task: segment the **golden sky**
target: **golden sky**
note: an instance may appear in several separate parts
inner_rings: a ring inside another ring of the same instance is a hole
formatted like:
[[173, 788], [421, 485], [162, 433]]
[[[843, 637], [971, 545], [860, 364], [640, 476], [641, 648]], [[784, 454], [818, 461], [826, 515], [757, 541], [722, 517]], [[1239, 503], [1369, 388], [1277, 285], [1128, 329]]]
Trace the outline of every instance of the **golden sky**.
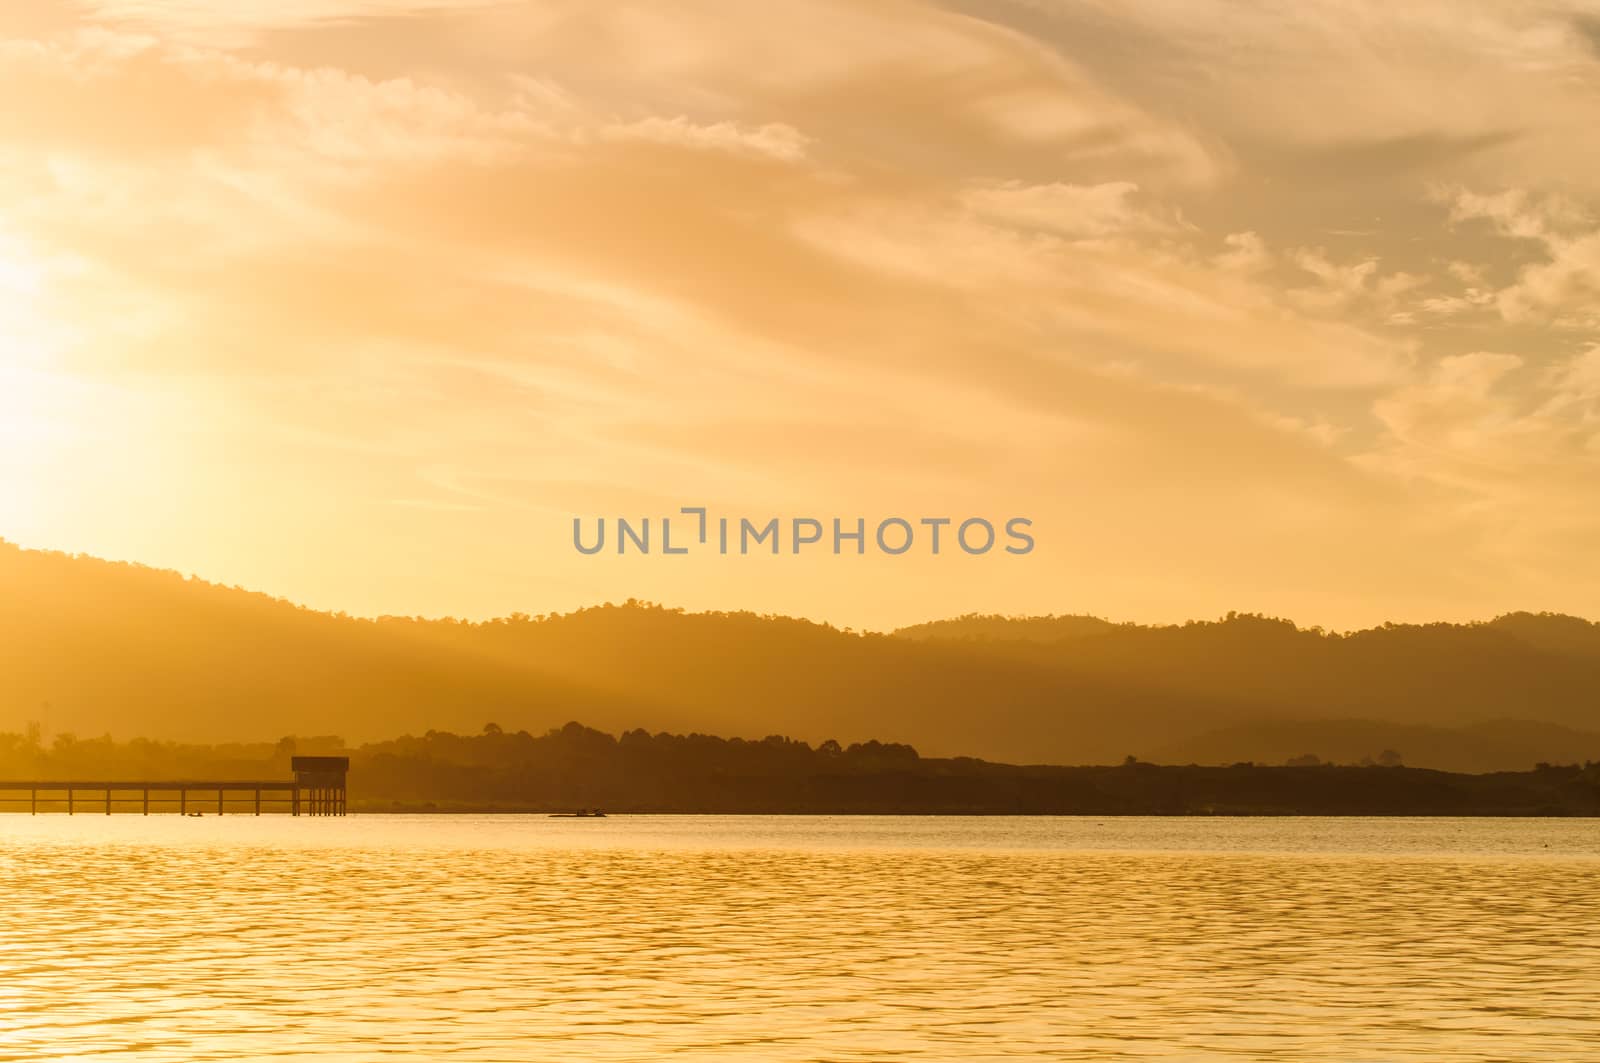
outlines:
[[[878, 628], [961, 612], [1079, 612], [1155, 621], [1254, 609], [1339, 628], [1389, 620], [1479, 618], [1516, 607], [1600, 614], [1600, 4], [997, 0], [951, 4], [841, 0], [647, 3], [313, 0], [28, 0], [0, 11], [0, 536], [25, 544], [141, 561], [348, 612], [484, 616], [640, 597], [693, 608], [752, 608]], [[579, 557], [571, 547], [571, 516], [656, 516], [693, 504], [758, 516], [1030, 516], [1039, 546], [1029, 557]]]

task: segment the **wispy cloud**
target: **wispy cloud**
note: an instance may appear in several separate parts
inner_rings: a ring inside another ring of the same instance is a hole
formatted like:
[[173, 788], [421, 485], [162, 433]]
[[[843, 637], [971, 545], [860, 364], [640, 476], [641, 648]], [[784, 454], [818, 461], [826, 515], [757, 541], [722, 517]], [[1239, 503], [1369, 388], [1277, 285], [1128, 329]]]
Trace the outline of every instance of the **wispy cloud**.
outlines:
[[[910, 568], [861, 581], [778, 577], [749, 604], [820, 612], [830, 594], [883, 621], [964, 608], [1063, 609], [1043, 588], [1072, 586], [1071, 606], [1164, 615], [1235, 608], [1238, 587], [1261, 592], [1254, 602], [1339, 623], [1365, 600], [1428, 612], [1482, 611], [1502, 602], [1489, 574], [1464, 578], [1460, 558], [1559, 557], [1573, 598], [1600, 593], [1600, 567], [1566, 547], [1582, 521], [1576, 485], [1594, 472], [1592, 366], [1600, 288], [1600, 191], [1581, 155], [1600, 106], [1582, 85], [1596, 62], [1578, 10], [1434, 3], [938, 5], [913, 1], [635, 4], [96, 1], [0, 28], [0, 74], [17, 104], [0, 111], [0, 321], [10, 373], [49, 374], [59, 431], [113, 431], [127, 394], [125, 489], [200, 511], [222, 489], [253, 529], [232, 538], [156, 515], [118, 539], [123, 514], [94, 499], [81, 450], [52, 457], [53, 495], [31, 478], [23, 528], [37, 539], [199, 565], [335, 605], [407, 612], [426, 607], [372, 575], [418, 548], [373, 513], [405, 510], [439, 550], [483, 548], [526, 554], [531, 515], [675, 495], [730, 503], [1028, 508], [1059, 535], [1049, 579], [1018, 580], [991, 602], [977, 576], [947, 597]], [[437, 611], [470, 612], [579, 602], [528, 602], [556, 559], [532, 563], [523, 584], [477, 583]], [[291, 567], [278, 547], [318, 519], [330, 523], [328, 558]], [[588, 599], [644, 592], [600, 569], [559, 583]], [[654, 574], [658, 596], [692, 602], [698, 584]], [[1550, 586], [1519, 564], [1504, 593]]]

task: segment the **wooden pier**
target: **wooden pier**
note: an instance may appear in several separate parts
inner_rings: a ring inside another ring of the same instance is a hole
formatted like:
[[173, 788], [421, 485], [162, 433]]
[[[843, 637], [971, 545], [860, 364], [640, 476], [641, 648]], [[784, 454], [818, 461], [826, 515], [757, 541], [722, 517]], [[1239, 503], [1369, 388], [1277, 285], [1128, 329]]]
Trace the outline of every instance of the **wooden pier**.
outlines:
[[0, 780], [0, 807], [27, 803], [31, 814], [60, 810], [68, 814], [125, 811], [151, 815], [154, 795], [154, 811], [183, 814], [228, 813], [261, 815], [263, 811], [312, 816], [346, 816], [348, 757], [292, 757], [293, 780], [188, 780], [166, 781], [138, 780]]

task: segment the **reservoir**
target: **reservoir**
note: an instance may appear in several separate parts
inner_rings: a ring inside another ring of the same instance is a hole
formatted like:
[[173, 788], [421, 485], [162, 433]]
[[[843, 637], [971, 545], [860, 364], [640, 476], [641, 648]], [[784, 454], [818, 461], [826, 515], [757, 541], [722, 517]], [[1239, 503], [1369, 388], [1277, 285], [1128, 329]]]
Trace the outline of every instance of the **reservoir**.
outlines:
[[123, 1060], [936, 1060], [1435, 1061], [1584, 1059], [1600, 1044], [1600, 821], [1571, 819], [736, 817], [352, 816], [348, 818], [0, 815], [0, 1060], [111, 1055]]

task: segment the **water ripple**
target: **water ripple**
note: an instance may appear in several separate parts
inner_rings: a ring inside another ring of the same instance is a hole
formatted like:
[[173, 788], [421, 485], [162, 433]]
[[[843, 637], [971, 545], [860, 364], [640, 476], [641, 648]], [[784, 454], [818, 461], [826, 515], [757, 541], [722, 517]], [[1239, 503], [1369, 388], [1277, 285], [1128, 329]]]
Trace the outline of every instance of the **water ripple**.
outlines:
[[1600, 828], [1588, 821], [1034, 820], [631, 818], [585, 824], [520, 817], [356, 817], [340, 822], [274, 818], [4, 817], [0, 827], [0, 1060], [109, 1056], [132, 1060], [759, 1060], [766, 1061], [999, 1060], [1572, 1061], [1590, 1057], [1600, 1040], [1600, 949], [1588, 932], [1600, 922]]

